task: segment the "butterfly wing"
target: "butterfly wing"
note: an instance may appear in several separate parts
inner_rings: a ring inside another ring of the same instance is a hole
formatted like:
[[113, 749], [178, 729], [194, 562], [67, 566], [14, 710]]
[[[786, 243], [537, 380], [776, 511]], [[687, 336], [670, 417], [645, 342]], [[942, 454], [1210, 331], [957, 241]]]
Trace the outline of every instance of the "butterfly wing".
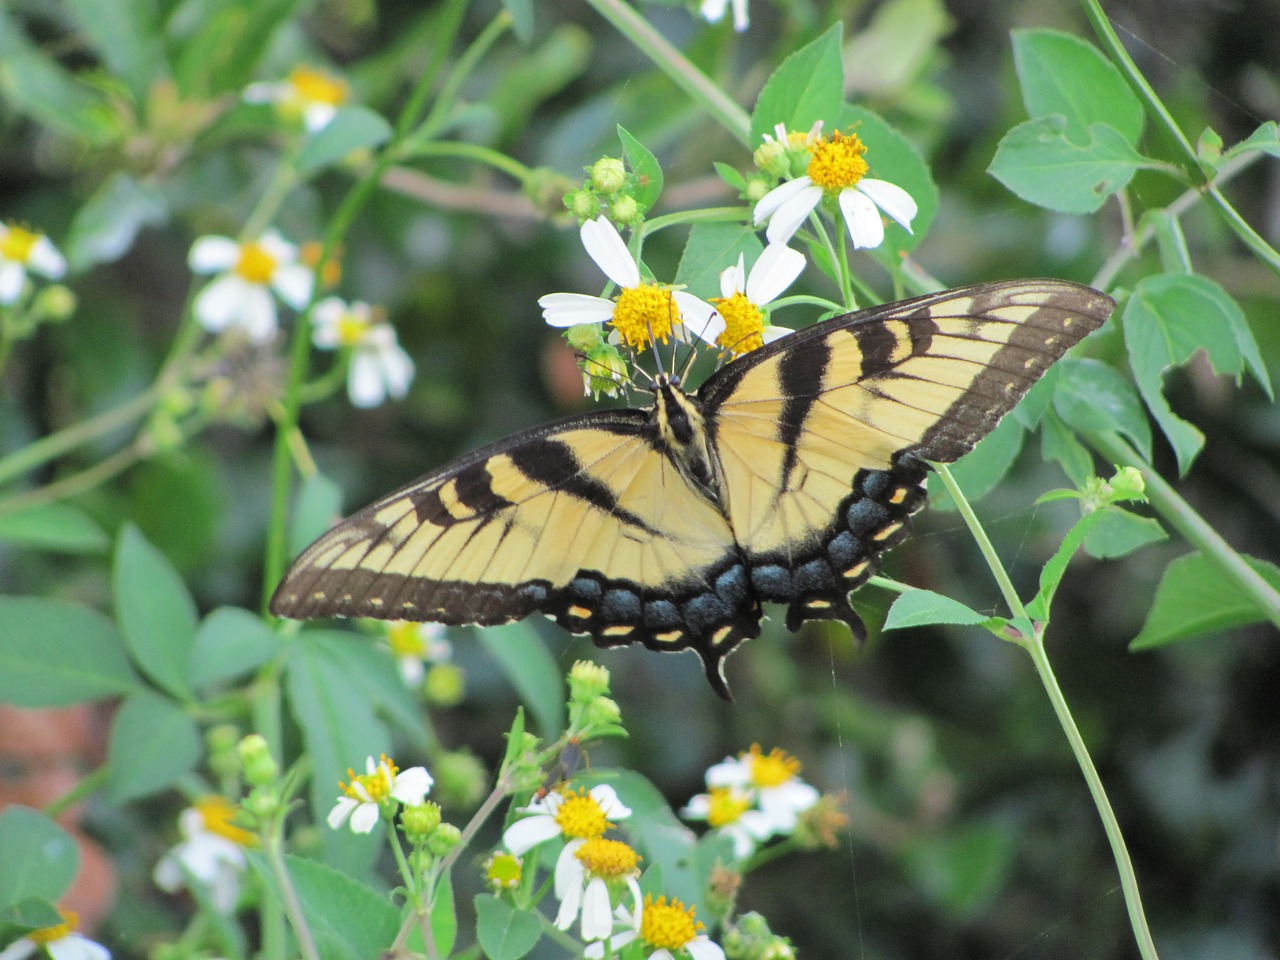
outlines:
[[618, 410], [571, 418], [519, 434], [480, 450], [377, 501], [326, 533], [299, 557], [275, 593], [270, 606], [275, 615], [299, 618], [351, 616], [489, 625], [543, 612], [574, 633], [589, 633], [600, 646], [642, 642], [655, 649], [677, 650], [711, 635], [734, 642], [759, 633], [759, 606], [746, 594], [745, 573], [723, 513], [696, 491], [655, 441], [653, 419], [646, 410]]
[[876, 572], [880, 552], [905, 537], [908, 517], [923, 505], [926, 461], [952, 462], [968, 451], [999, 422], [1055, 360], [1109, 316], [1114, 301], [1091, 288], [1054, 280], [1028, 280], [978, 285], [888, 305], [829, 320], [782, 339], [722, 369], [699, 390], [724, 476], [724, 496], [731, 527], [748, 563], [752, 588], [758, 599], [790, 604], [786, 624], [794, 631], [804, 619], [842, 619], [861, 637], [865, 629], [848, 603], [848, 593]]

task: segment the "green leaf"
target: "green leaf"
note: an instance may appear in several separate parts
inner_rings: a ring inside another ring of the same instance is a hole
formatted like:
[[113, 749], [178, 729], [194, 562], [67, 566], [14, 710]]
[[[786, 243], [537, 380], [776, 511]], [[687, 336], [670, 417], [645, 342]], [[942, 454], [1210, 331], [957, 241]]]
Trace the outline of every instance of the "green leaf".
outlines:
[[890, 608], [883, 627], [886, 631], [930, 624], [987, 625], [994, 620], [991, 616], [974, 611], [966, 605], [949, 597], [925, 589], [913, 589], [899, 595]]
[[1050, 409], [1041, 421], [1041, 453], [1044, 460], [1058, 460], [1070, 481], [1078, 487], [1083, 486], [1094, 473], [1092, 453], [1077, 437], [1054, 410]]
[[164, 222], [169, 213], [161, 191], [120, 170], [107, 178], [78, 210], [62, 246], [72, 272], [81, 272], [99, 263], [109, 263], [120, 259], [132, 246], [138, 232], [144, 227]]
[[4, 808], [0, 815], [0, 897], [0, 908], [10, 908], [32, 899], [57, 902], [70, 887], [80, 868], [79, 849], [74, 839], [42, 812], [15, 804]]
[[1114, 369], [1095, 359], [1067, 357], [1058, 362], [1061, 371], [1054, 397], [1054, 409], [1066, 425], [1079, 432], [1094, 432], [1117, 431], [1129, 438], [1146, 459], [1150, 459], [1152, 442], [1150, 426], [1140, 401], [1129, 382]]
[[634, 196], [642, 213], [647, 212], [657, 200], [661, 192], [664, 181], [663, 173], [655, 155], [650, 151], [625, 129], [618, 124], [617, 132], [632, 175], [636, 181]]
[[113, 720], [108, 744], [107, 761], [108, 767], [107, 796], [114, 805], [155, 792], [172, 784], [194, 769], [202, 754], [202, 739], [194, 721], [174, 700], [146, 691], [140, 691], [129, 695]]
[[540, 635], [527, 622], [509, 624], [477, 629], [475, 635], [511, 682], [536, 723], [539, 735], [549, 740], [555, 739], [564, 728], [565, 695], [561, 670], [556, 660], [552, 657]]
[[725, 183], [740, 193], [745, 192], [747, 185], [747, 181], [743, 174], [736, 168], [726, 163], [716, 161], [712, 163], [716, 172]]
[[0, 597], [0, 701], [22, 707], [57, 707], [115, 696], [139, 689], [141, 682], [129, 663], [121, 637], [110, 620], [94, 610], [65, 601], [31, 597]]
[[750, 148], [759, 147], [766, 133], [773, 135], [775, 126], [780, 123], [789, 131], [807, 132], [817, 120], [832, 123], [843, 107], [843, 70], [841, 52], [842, 25], [838, 20], [818, 38], [786, 58], [765, 84], [759, 95], [752, 115]]
[[47, 503], [16, 513], [0, 516], [0, 539], [15, 544], [21, 548], [76, 554], [92, 554], [105, 552], [110, 547], [110, 539], [97, 523], [81, 510], [67, 503]]
[[988, 172], [1019, 197], [1033, 204], [1062, 213], [1086, 214], [1098, 210], [1110, 195], [1126, 186], [1138, 169], [1157, 166], [1136, 151], [1118, 131], [1104, 124], [1094, 123], [1087, 128], [1087, 139], [1079, 142], [1067, 138], [1067, 122], [1060, 114], [1024, 122], [1010, 130], [1000, 142]]
[[844, 46], [843, 58], [846, 90], [865, 96], [910, 99], [911, 93], [906, 92], [914, 80], [922, 74], [937, 57], [939, 41], [953, 31], [954, 24], [941, 0], [887, 0], [876, 6], [865, 28], [856, 32]]
[[167, 691], [184, 700], [192, 697], [188, 672], [191, 649], [195, 639], [197, 619], [196, 607], [182, 579], [161, 553], [152, 546], [131, 523], [122, 528], [115, 554], [112, 579], [116, 616], [126, 643], [136, 663], [147, 676]]
[[1264, 122], [1246, 139], [1236, 144], [1225, 152], [1222, 157], [1223, 162], [1241, 153], [1256, 151], [1260, 151], [1274, 157], [1280, 158], [1280, 127], [1275, 120]]
[[[287, 649], [285, 685], [291, 710], [314, 766], [309, 790], [313, 821], [323, 823], [336, 799], [339, 781], [346, 780], [348, 767], [363, 772], [367, 756], [376, 758], [390, 749], [390, 738], [384, 726], [376, 719], [371, 702], [352, 685], [347, 661], [341, 650], [342, 645], [358, 642], [353, 636], [333, 631], [301, 633]], [[354, 874], [366, 873], [377, 850], [373, 844], [346, 829], [321, 833], [326, 862]]]
[[938, 208], [939, 193], [927, 164], [905, 136], [874, 112], [861, 106], [844, 105], [838, 113], [837, 127], [853, 129], [867, 148], [865, 158], [869, 166], [869, 176], [890, 182], [906, 190], [917, 204], [917, 213], [911, 224], [910, 232], [886, 217], [885, 238], [881, 245], [870, 252], [892, 272], [900, 266], [902, 255], [916, 246], [927, 233]]
[[[294, 855], [286, 855], [284, 859], [289, 878], [322, 960], [367, 960], [385, 955], [394, 941], [400, 923], [400, 913], [385, 894], [360, 883], [330, 866]], [[281, 895], [275, 875], [264, 855], [257, 851], [250, 851], [247, 857], [262, 881], [272, 889], [277, 898]]]
[[316, 471], [302, 481], [293, 510], [289, 528], [288, 542], [293, 556], [300, 554], [306, 547], [334, 524], [342, 516], [342, 488], [335, 482]]
[[529, 952], [541, 937], [541, 922], [536, 914], [527, 910], [518, 910], [508, 903], [493, 896], [481, 894], [473, 898], [477, 919], [477, 937], [481, 947], [489, 960], [518, 960]]
[[1070, 561], [1087, 536], [1104, 518], [1108, 508], [1101, 508], [1081, 517], [1074, 523], [1053, 555], [1042, 568], [1039, 580], [1039, 590], [1036, 597], [1025, 606], [1032, 620], [1047, 622], [1050, 618], [1050, 611], [1053, 598]]
[[[1130, 645], [1131, 650], [1149, 649], [1216, 631], [1266, 621], [1267, 617], [1263, 609], [1214, 563], [1197, 552], [1170, 562], [1164, 573], [1142, 629]], [[1275, 589], [1280, 590], [1280, 567], [1267, 561], [1245, 556], [1244, 561]]]
[[436, 947], [442, 957], [452, 953], [457, 934], [458, 925], [451, 874], [445, 874], [437, 884], [434, 901], [431, 906], [430, 922]]
[[388, 717], [421, 749], [429, 749], [425, 732], [425, 721], [421, 705], [404, 683], [392, 656], [365, 636], [342, 631], [311, 631], [304, 635], [306, 642], [325, 646], [326, 655], [342, 667], [354, 694], [373, 706], [376, 712]]
[[[995, 429], [978, 443], [972, 451], [950, 466], [951, 473], [969, 501], [976, 501], [992, 490], [1006, 474], [1022, 449], [1026, 432], [1014, 417], [1005, 417]], [[948, 491], [939, 483], [930, 504], [938, 510], [955, 510], [955, 505]], [[935, 490], [932, 481], [929, 488]]]
[[1091, 556], [1100, 559], [1118, 558], [1149, 544], [1167, 539], [1168, 535], [1155, 519], [1140, 516], [1120, 508], [1111, 508], [1103, 511], [1103, 519], [1090, 531], [1083, 544], [1085, 552]]
[[194, 686], [199, 687], [233, 678], [253, 670], [273, 657], [280, 645], [275, 632], [258, 616], [244, 609], [229, 607], [221, 607], [211, 612], [200, 625], [191, 650], [190, 678]]
[[1089, 127], [1097, 122], [1115, 129], [1130, 145], [1136, 146], [1142, 132], [1144, 116], [1142, 105], [1120, 72], [1091, 44], [1071, 34], [1045, 29], [1030, 30], [1016, 29], [1012, 31], [1014, 59], [1027, 112], [1032, 120], [1057, 114], [1066, 118], [1066, 134], [1070, 140], [1087, 142]]
[[157, 2], [144, 0], [68, 0], [68, 7], [79, 27], [82, 35], [112, 72], [122, 77], [129, 86], [136, 103], [143, 103], [151, 82], [166, 65], [165, 54], [158, 25], [159, 15]]
[[63, 922], [62, 917], [52, 900], [32, 897], [24, 899], [12, 905], [0, 905], [0, 943], [10, 943], [14, 933], [22, 933], [54, 926]]
[[278, 29], [295, 15], [304, 0], [256, 0], [251, 4], [230, 3], [202, 18], [197, 29], [184, 37], [175, 55], [175, 78], [183, 95], [209, 96], [232, 90], [238, 91], [249, 83], [258, 64], [275, 38]]
[[721, 296], [719, 276], [723, 270], [736, 264], [739, 256], [744, 256], [748, 271], [764, 248], [755, 229], [748, 225], [723, 222], [700, 222], [692, 225], [676, 274], [675, 284], [683, 285], [696, 296], [707, 299]]
[[1205, 277], [1186, 274], [1167, 274], [1147, 277], [1138, 283], [1125, 306], [1122, 322], [1126, 344], [1139, 391], [1174, 448], [1182, 474], [1186, 472], [1203, 444], [1203, 433], [1173, 413], [1163, 395], [1163, 375], [1170, 367], [1183, 364], [1202, 349], [1216, 372], [1232, 374], [1239, 383], [1246, 365], [1271, 396], [1270, 381], [1257, 344], [1238, 305], [1217, 283]]
[[393, 132], [390, 123], [378, 113], [362, 105], [348, 105], [340, 108], [330, 123], [308, 137], [296, 160], [296, 168], [300, 174], [306, 176], [339, 162], [355, 150], [377, 146], [388, 140]]

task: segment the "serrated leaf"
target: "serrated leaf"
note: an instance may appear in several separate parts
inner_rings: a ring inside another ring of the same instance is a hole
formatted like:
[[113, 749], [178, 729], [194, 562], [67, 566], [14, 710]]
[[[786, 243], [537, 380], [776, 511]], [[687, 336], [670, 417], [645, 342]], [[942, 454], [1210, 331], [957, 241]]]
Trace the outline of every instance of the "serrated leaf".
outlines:
[[[950, 466], [951, 473], [968, 499], [972, 502], [984, 496], [1000, 482], [1020, 453], [1026, 436], [1026, 431], [1015, 417], [1006, 417], [967, 454]], [[930, 504], [937, 510], [955, 510], [955, 504], [946, 488], [939, 483]]]
[[174, 700], [146, 691], [130, 694], [113, 718], [107, 752], [107, 794], [112, 803], [120, 804], [127, 800], [153, 793], [175, 782], [194, 768], [202, 755], [202, 740], [194, 720]]
[[506, 902], [490, 895], [479, 895], [474, 898], [477, 921], [477, 939], [489, 960], [518, 960], [529, 952], [541, 937], [541, 922], [536, 914], [527, 910], [518, 910]]
[[1054, 396], [1054, 409], [1067, 425], [1081, 433], [1115, 431], [1129, 438], [1146, 459], [1150, 460], [1152, 438], [1149, 424], [1140, 400], [1127, 380], [1111, 367], [1095, 359], [1067, 357], [1058, 362], [1061, 370]]
[[1264, 122], [1246, 139], [1234, 145], [1223, 154], [1222, 160], [1228, 160], [1241, 153], [1257, 150], [1274, 157], [1280, 157], [1280, 127], [1275, 120]]
[[0, 597], [0, 701], [22, 707], [59, 707], [127, 693], [139, 688], [142, 682], [130, 666], [121, 637], [111, 621], [96, 611], [65, 601], [31, 597]]
[[759, 95], [752, 115], [750, 149], [762, 144], [764, 134], [773, 135], [775, 126], [780, 123], [789, 131], [808, 131], [816, 121], [821, 120], [831, 123], [843, 106], [843, 70], [841, 52], [842, 25], [838, 20], [818, 38], [786, 58], [765, 84]]
[[340, 108], [329, 123], [308, 137], [296, 160], [296, 169], [304, 176], [339, 162], [355, 150], [378, 146], [388, 140], [393, 132], [390, 123], [378, 113], [362, 105], [348, 105]]
[[636, 182], [634, 197], [642, 213], [647, 212], [657, 200], [661, 192], [664, 180], [661, 168], [654, 154], [622, 126], [618, 124], [617, 131], [630, 171]]
[[0, 516], [0, 539], [24, 548], [76, 554], [104, 553], [110, 547], [110, 539], [98, 524], [80, 509], [65, 503], [47, 503], [16, 513]]
[[[1148, 649], [1234, 627], [1267, 621], [1267, 616], [1260, 606], [1215, 564], [1203, 555], [1196, 553], [1172, 561], [1165, 570], [1146, 620], [1139, 634], [1130, 644], [1130, 650]], [[1245, 556], [1244, 561], [1276, 590], [1280, 590], [1280, 567], [1267, 561]]]
[[1270, 395], [1270, 381], [1257, 344], [1239, 307], [1226, 291], [1209, 278], [1187, 274], [1168, 274], [1147, 277], [1140, 281], [1126, 303], [1122, 323], [1130, 360], [1141, 395], [1176, 451], [1180, 472], [1185, 473], [1203, 445], [1203, 433], [1173, 413], [1163, 395], [1163, 374], [1171, 367], [1185, 363], [1195, 352], [1203, 350], [1215, 372], [1232, 374], [1239, 383], [1246, 365]]
[[992, 621], [993, 617], [973, 610], [966, 605], [949, 597], [928, 590], [912, 589], [898, 596], [890, 608], [883, 627], [886, 631], [930, 624], [985, 625]]
[[1151, 518], [1139, 516], [1124, 509], [1112, 508], [1104, 511], [1104, 517], [1086, 537], [1083, 546], [1086, 553], [1098, 559], [1111, 559], [1123, 556], [1149, 544], [1167, 539], [1168, 535], [1157, 521]]
[[164, 556], [150, 544], [132, 524], [126, 524], [121, 531], [113, 563], [112, 580], [116, 618], [134, 661], [147, 676], [168, 692], [187, 700], [192, 696], [188, 673], [191, 648], [195, 639], [197, 619], [196, 606], [183, 580]]
[[1056, 412], [1051, 408], [1041, 421], [1041, 454], [1043, 459], [1058, 461], [1071, 482], [1078, 487], [1083, 486], [1094, 473], [1093, 455], [1090, 451], [1067, 426]]
[[1092, 44], [1068, 33], [1044, 29], [1029, 30], [1015, 29], [1012, 33], [1014, 60], [1027, 113], [1033, 119], [1059, 114], [1066, 118], [1068, 138], [1082, 142], [1089, 138], [1088, 128], [1095, 123], [1105, 124], [1114, 129], [1131, 145], [1136, 145], [1142, 133], [1144, 114], [1141, 103], [1121, 74]]
[[[285, 865], [303, 914], [312, 933], [320, 956], [324, 960], [366, 960], [384, 955], [393, 943], [400, 923], [400, 912], [383, 893], [366, 886], [328, 865], [293, 855], [285, 855]], [[281, 893], [275, 875], [263, 854], [251, 850], [247, 858], [259, 876], [279, 897]]]
[[1031, 620], [1049, 622], [1052, 600], [1071, 559], [1089, 534], [1103, 520], [1108, 508], [1103, 508], [1081, 516], [1067, 532], [1058, 548], [1041, 570], [1038, 594], [1025, 606]]
[[8, 909], [30, 900], [59, 901], [80, 871], [80, 857], [77, 841], [42, 812], [15, 804], [0, 810], [0, 893], [0, 907]]
[[114, 174], [102, 183], [78, 210], [62, 247], [73, 272], [83, 271], [96, 264], [114, 262], [123, 256], [132, 246], [138, 232], [144, 227], [164, 222], [169, 214], [162, 192], [122, 171]]
[[747, 180], [738, 169], [726, 163], [715, 161], [713, 167], [720, 178], [727, 184], [741, 193], [745, 191], [747, 186]]
[[684, 286], [696, 296], [707, 299], [721, 296], [719, 276], [723, 270], [736, 264], [739, 256], [743, 254], [748, 271], [764, 248], [755, 229], [746, 224], [719, 222], [704, 222], [692, 224], [676, 275], [675, 283]]
[[550, 741], [558, 737], [564, 726], [565, 695], [561, 668], [548, 651], [543, 640], [528, 623], [518, 622], [478, 629], [474, 633], [516, 690], [538, 727], [538, 734]]
[[1095, 123], [1087, 127], [1087, 139], [1078, 142], [1067, 137], [1067, 121], [1060, 114], [1027, 121], [1011, 129], [1000, 142], [988, 172], [1019, 197], [1039, 206], [1062, 213], [1084, 214], [1097, 211], [1110, 195], [1127, 185], [1138, 169], [1157, 166], [1137, 152], [1119, 132], [1105, 124]]
[[275, 632], [258, 616], [244, 609], [229, 607], [214, 609], [204, 620], [197, 631], [191, 652], [190, 677], [194, 686], [199, 687], [233, 678], [256, 668], [273, 657], [280, 645]]

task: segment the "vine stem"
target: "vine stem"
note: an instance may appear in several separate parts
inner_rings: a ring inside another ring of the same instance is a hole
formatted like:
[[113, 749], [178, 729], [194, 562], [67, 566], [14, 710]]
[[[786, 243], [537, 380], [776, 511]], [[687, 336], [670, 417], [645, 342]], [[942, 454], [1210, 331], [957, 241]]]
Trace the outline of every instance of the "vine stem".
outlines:
[[1028, 653], [1083, 775], [1108, 838], [1120, 877], [1131, 925], [1142, 960], [1159, 960], [1145, 915], [1135, 872], [1118, 822], [1098, 773], [1055, 676], [1045, 648], [1043, 635], [1045, 623], [1032, 625], [1006, 571], [971, 506], [945, 464], [933, 465], [952, 497], [977, 543], [1015, 618], [1031, 626], [1030, 631], [1021, 630], [1015, 635], [1000, 635], [1016, 643]]

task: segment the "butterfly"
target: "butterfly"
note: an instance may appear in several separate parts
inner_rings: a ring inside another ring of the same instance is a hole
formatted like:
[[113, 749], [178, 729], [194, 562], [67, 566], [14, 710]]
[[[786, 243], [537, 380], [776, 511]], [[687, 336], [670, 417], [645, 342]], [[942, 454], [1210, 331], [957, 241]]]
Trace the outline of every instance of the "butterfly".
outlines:
[[950, 463], [972, 449], [1066, 351], [1107, 319], [1115, 301], [1092, 288], [1057, 280], [1021, 280], [974, 285], [829, 318], [725, 364], [690, 394], [671, 373], [654, 378], [652, 406], [592, 412], [547, 423], [488, 445], [385, 496], [325, 533], [299, 556], [271, 598], [270, 611], [281, 618], [362, 617], [486, 625], [508, 622], [538, 612], [605, 647], [638, 642], [658, 651], [695, 650], [713, 690], [729, 699], [723, 659], [743, 641], [759, 635], [765, 603], [786, 604], [786, 626], [794, 632], [805, 620], [843, 620], [860, 640], [866, 631], [848, 596], [877, 571], [882, 552], [904, 539], [910, 516], [923, 506], [929, 462]]

